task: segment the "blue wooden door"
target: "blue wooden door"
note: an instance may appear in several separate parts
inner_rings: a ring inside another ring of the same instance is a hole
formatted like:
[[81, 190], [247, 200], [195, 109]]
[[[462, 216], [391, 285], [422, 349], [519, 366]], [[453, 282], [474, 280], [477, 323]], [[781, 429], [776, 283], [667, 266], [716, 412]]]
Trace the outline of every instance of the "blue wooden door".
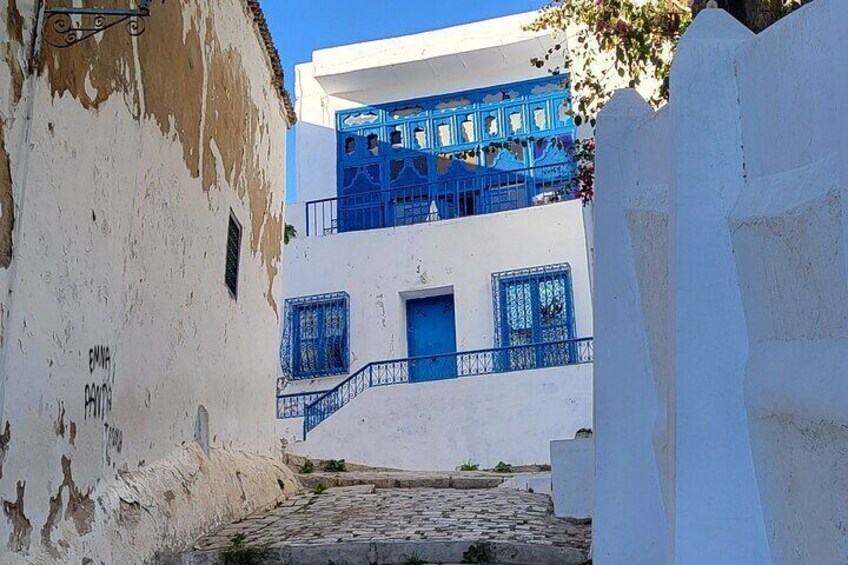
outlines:
[[409, 357], [413, 359], [409, 362], [410, 382], [416, 382], [445, 379], [456, 377], [457, 373], [456, 355], [456, 337], [454, 307], [454, 300], [452, 295], [407, 300], [407, 332]]

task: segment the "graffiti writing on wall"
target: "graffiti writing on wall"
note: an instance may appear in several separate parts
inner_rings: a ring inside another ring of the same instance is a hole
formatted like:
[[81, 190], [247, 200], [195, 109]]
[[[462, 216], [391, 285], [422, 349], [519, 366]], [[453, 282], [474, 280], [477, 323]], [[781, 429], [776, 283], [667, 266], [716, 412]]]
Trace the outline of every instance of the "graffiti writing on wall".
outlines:
[[113, 407], [113, 397], [115, 386], [115, 364], [111, 347], [103, 345], [98, 345], [89, 349], [88, 356], [88, 367], [91, 380], [84, 386], [84, 416], [86, 421], [97, 421], [102, 422], [102, 440], [101, 447], [104, 466], [114, 467], [123, 449], [124, 442], [123, 431], [112, 424], [109, 420]]
[[113, 456], [121, 454], [123, 447], [123, 431], [120, 429], [110, 425], [109, 423], [104, 423], [103, 436], [103, 455], [107, 466], [111, 466], [113, 463]]
[[105, 383], [99, 384], [94, 383], [85, 385], [85, 419], [93, 418], [103, 420], [111, 412], [112, 406], [112, 388], [109, 383]]
[[109, 371], [111, 367], [111, 350], [109, 346], [95, 346], [89, 350], [89, 369], [92, 375], [97, 368]]
[[85, 385], [84, 392], [84, 419], [98, 419], [102, 421], [111, 413], [114, 381], [114, 373], [110, 346], [97, 346], [89, 349], [89, 367], [90, 375], [94, 375], [95, 371], [102, 374], [100, 380]]

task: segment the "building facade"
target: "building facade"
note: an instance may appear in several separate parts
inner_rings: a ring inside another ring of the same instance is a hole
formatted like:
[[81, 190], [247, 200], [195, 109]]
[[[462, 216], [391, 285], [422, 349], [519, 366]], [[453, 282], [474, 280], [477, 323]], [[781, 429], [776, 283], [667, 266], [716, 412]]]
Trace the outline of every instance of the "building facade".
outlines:
[[257, 3], [252, 0], [195, 0], [148, 3], [149, 15], [103, 19], [114, 26], [86, 40], [67, 26], [98, 27], [90, 16], [61, 17], [45, 11], [61, 3], [11, 0], [0, 7], [0, 413], [0, 561], [4, 563], [151, 563], [155, 551], [184, 548], [205, 530], [248, 514], [294, 488], [293, 476], [280, 464], [279, 444], [273, 430], [275, 381], [278, 374], [279, 295], [285, 174], [285, 131], [294, 121], [294, 112], [283, 89], [279, 62]]
[[587, 210], [573, 192], [571, 145], [579, 133], [568, 113], [570, 97], [567, 81], [530, 65], [530, 59], [553, 45], [546, 35], [522, 30], [535, 14], [518, 15], [420, 34], [317, 51], [311, 62], [297, 66], [298, 149], [297, 202], [287, 207], [287, 220], [300, 234], [287, 248], [284, 289], [281, 363], [283, 374], [278, 393], [278, 430], [290, 453], [321, 458], [342, 458], [371, 465], [421, 469], [451, 469], [468, 460], [488, 467], [502, 461], [518, 464], [549, 463], [549, 440], [567, 438], [591, 424], [592, 317]]

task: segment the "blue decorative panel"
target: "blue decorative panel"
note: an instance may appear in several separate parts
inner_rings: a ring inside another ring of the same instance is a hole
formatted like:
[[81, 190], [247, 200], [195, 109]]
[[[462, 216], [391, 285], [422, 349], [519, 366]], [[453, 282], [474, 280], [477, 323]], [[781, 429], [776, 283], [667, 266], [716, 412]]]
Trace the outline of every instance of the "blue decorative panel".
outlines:
[[[492, 212], [528, 205], [541, 187], [531, 183], [511, 187], [507, 205], [490, 209], [486, 204], [503, 198], [486, 194], [489, 189], [503, 190], [505, 180], [499, 174], [571, 162], [566, 144], [549, 142], [553, 139], [573, 139], [574, 125], [567, 113], [570, 103], [566, 79], [558, 76], [476, 90], [384, 104], [337, 113], [338, 157], [338, 212], [337, 231], [350, 231], [391, 225], [396, 217], [408, 224], [412, 215], [393, 212], [403, 202], [413, 199], [418, 221], [431, 220], [432, 214], [421, 214], [419, 201], [426, 201], [428, 211], [434, 204], [443, 218]], [[410, 196], [405, 186], [428, 185], [426, 196], [419, 191]], [[349, 195], [375, 193], [366, 203]], [[570, 179], [571, 171], [556, 167], [545, 172], [549, 175], [563, 170]], [[540, 152], [533, 143], [545, 139]], [[447, 201], [439, 194], [454, 193]], [[453, 182], [449, 187], [446, 181], [462, 181], [462, 187]], [[473, 189], [474, 195], [458, 194]], [[466, 184], [464, 179], [479, 179]]]
[[283, 373], [291, 379], [302, 379], [348, 373], [349, 367], [349, 298], [346, 292], [287, 299], [285, 303], [285, 324], [281, 360]]
[[[572, 280], [569, 266], [565, 264], [553, 265], [500, 273], [492, 275], [495, 333], [496, 346], [511, 348], [571, 340], [575, 338]], [[562, 360], [547, 357], [562, 354], [560, 350], [547, 351], [539, 348], [525, 350], [519, 347], [511, 350], [505, 362], [513, 368], [518, 364], [525, 368], [543, 367], [561, 364]]]

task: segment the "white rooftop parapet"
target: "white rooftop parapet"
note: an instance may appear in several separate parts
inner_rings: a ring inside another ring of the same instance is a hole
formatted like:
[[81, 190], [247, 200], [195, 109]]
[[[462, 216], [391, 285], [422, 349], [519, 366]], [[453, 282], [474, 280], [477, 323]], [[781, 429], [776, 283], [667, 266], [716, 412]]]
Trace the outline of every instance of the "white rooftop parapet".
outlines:
[[428, 83], [431, 94], [445, 93], [457, 88], [464, 88], [470, 76], [495, 65], [501, 68], [501, 75], [506, 69], [514, 68], [518, 76], [527, 75], [531, 58], [544, 54], [553, 43], [550, 33], [542, 31], [527, 31], [523, 29], [535, 20], [538, 12], [526, 12], [513, 15], [430, 31], [402, 36], [318, 50], [313, 53], [314, 76], [328, 94], [362, 102], [384, 101], [371, 97], [384, 95], [387, 86], [411, 83]]

